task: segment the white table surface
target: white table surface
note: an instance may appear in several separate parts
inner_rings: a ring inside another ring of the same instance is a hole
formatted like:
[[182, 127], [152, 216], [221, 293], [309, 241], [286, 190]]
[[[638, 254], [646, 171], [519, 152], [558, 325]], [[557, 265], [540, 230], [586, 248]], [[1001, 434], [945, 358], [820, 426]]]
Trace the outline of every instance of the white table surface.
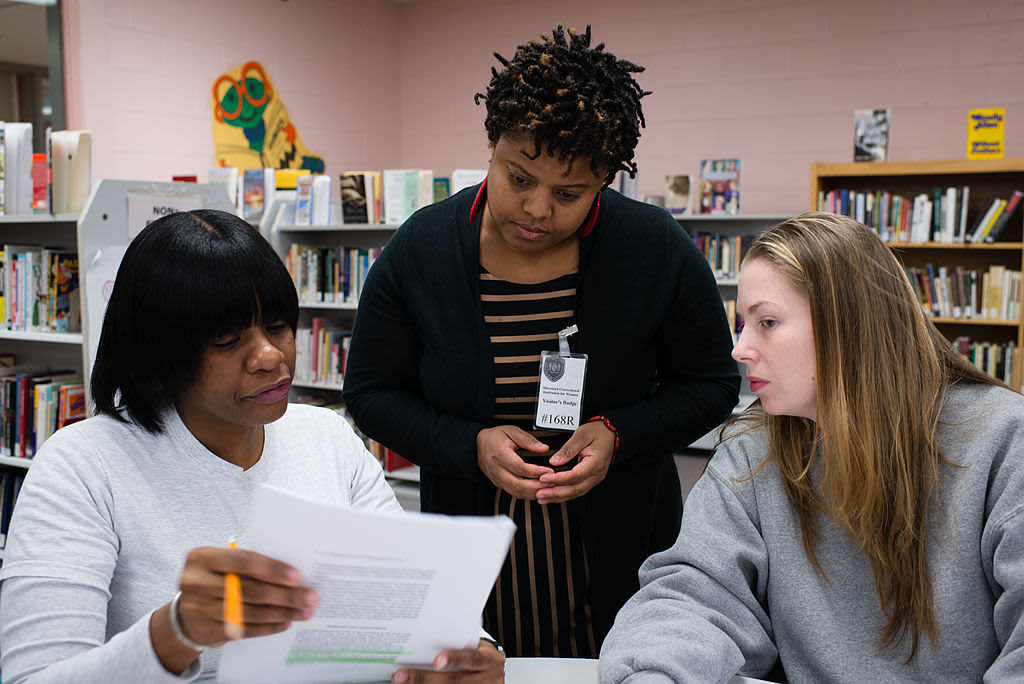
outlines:
[[[505, 675], [505, 684], [585, 684], [598, 682], [598, 661], [594, 659], [548, 658], [508, 658], [506, 662]], [[730, 684], [753, 684], [765, 681], [738, 676], [730, 680]]]

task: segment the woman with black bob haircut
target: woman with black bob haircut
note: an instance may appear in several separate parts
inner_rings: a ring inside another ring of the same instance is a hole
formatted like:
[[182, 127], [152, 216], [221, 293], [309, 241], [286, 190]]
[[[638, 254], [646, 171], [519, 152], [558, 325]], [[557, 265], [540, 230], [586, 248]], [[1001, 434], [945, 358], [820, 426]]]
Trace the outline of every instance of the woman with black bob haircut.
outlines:
[[[0, 572], [0, 668], [7, 684], [39, 681], [122, 681], [145, 682], [214, 681], [222, 645], [228, 640], [277, 633], [314, 614], [319, 598], [292, 566], [243, 548], [227, 548], [236, 538], [242, 547], [253, 486], [265, 482], [315, 501], [370, 510], [401, 510], [376, 461], [344, 419], [331, 410], [287, 403], [295, 362], [296, 292], [282, 261], [253, 227], [232, 214], [207, 209], [167, 215], [147, 226], [130, 244], [120, 266], [104, 320], [91, 384], [97, 415], [57, 431], [39, 450], [19, 495]], [[434, 663], [436, 670], [463, 670], [450, 673], [400, 669], [393, 676], [402, 682], [441, 681], [472, 671], [479, 681], [501, 681], [505, 658], [483, 639], [476, 648], [441, 652]], [[229, 631], [222, 620], [225, 574], [242, 576], [245, 628]]]
[[212, 209], [171, 214], [153, 223], [134, 240], [124, 256], [117, 275], [118, 286], [110, 296], [91, 377], [91, 390], [97, 412], [132, 421], [154, 434], [163, 431], [159, 416], [174, 403], [176, 393], [195, 379], [203, 352], [210, 341], [228, 332], [243, 329], [262, 321], [283, 321], [296, 333], [299, 305], [293, 282], [276, 253], [261, 235], [235, 216]]

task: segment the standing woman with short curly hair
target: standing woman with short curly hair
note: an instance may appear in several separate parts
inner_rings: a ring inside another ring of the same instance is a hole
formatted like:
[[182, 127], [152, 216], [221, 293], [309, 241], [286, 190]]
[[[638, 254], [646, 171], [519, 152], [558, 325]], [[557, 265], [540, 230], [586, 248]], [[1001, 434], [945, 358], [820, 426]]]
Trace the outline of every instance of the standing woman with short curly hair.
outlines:
[[[648, 95], [633, 78], [642, 68], [591, 44], [591, 34], [557, 29], [541, 40], [520, 45], [511, 59], [501, 58], [483, 95], [491, 157], [486, 181], [415, 213], [393, 237], [367, 278], [354, 328], [345, 381], [345, 400], [360, 429], [420, 465], [422, 510], [446, 514], [509, 515], [519, 526], [512, 549], [485, 610], [485, 626], [513, 656], [595, 657], [617, 610], [637, 587], [636, 571], [646, 556], [673, 543], [681, 514], [681, 492], [672, 453], [722, 421], [736, 403], [740, 377], [729, 353], [731, 338], [714, 277], [694, 243], [664, 210], [623, 197], [606, 187], [620, 170], [635, 174], [634, 150], [644, 123], [640, 100]], [[580, 355], [587, 355], [583, 376], [563, 398], [570, 406], [555, 429], [544, 388], [581, 367]]]

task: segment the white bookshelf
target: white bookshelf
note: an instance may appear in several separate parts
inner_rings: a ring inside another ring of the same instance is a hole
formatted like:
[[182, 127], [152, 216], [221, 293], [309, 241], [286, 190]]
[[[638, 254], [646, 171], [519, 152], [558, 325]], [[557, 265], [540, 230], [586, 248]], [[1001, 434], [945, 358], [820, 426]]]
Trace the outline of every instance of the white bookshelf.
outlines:
[[[274, 199], [267, 208], [259, 228], [284, 262], [287, 258], [292, 244], [330, 248], [349, 248], [368, 249], [381, 248], [400, 226], [394, 224], [372, 223], [345, 224], [338, 219], [342, 214], [340, 204], [337, 200], [332, 201], [331, 223], [319, 225], [296, 225], [294, 221], [295, 199], [286, 196]], [[321, 302], [303, 298], [300, 292], [299, 310], [299, 328], [311, 328], [313, 317], [323, 317], [332, 325], [341, 329], [351, 328], [358, 306], [357, 302]], [[343, 386], [339, 383], [297, 381], [292, 383], [293, 388], [319, 390], [329, 394], [340, 395]]]
[[0, 330], [0, 339], [30, 342], [38, 342], [54, 344], [64, 344], [80, 346], [83, 339], [81, 333], [59, 333]]
[[21, 468], [27, 470], [30, 466], [32, 462], [32, 458], [20, 458], [16, 457], [0, 456], [0, 466], [6, 467]]

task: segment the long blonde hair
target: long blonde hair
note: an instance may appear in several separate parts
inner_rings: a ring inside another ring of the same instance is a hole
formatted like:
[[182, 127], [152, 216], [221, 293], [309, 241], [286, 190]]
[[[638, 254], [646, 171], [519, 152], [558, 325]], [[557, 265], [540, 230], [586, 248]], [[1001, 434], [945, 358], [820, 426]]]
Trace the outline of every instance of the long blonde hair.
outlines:
[[[846, 528], [869, 559], [880, 606], [887, 619], [878, 639], [878, 647], [895, 649], [909, 633], [913, 641], [908, 662], [915, 657], [923, 633], [935, 644], [938, 633], [927, 561], [928, 527], [940, 467], [947, 464], [936, 443], [936, 430], [947, 386], [958, 381], [1003, 385], [966, 362], [928, 320], [899, 261], [870, 229], [850, 218], [812, 211], [779, 224], [760, 234], [743, 261], [762, 260], [775, 266], [809, 301], [815, 346], [817, 387], [816, 420], [765, 414], [758, 401], [737, 422], [767, 428], [769, 457], [779, 467], [790, 501], [799, 514], [804, 550], [822, 576], [827, 578], [814, 552], [821, 533], [814, 522], [816, 514], [826, 514]], [[817, 460], [821, 479], [816, 486], [809, 474]]]

